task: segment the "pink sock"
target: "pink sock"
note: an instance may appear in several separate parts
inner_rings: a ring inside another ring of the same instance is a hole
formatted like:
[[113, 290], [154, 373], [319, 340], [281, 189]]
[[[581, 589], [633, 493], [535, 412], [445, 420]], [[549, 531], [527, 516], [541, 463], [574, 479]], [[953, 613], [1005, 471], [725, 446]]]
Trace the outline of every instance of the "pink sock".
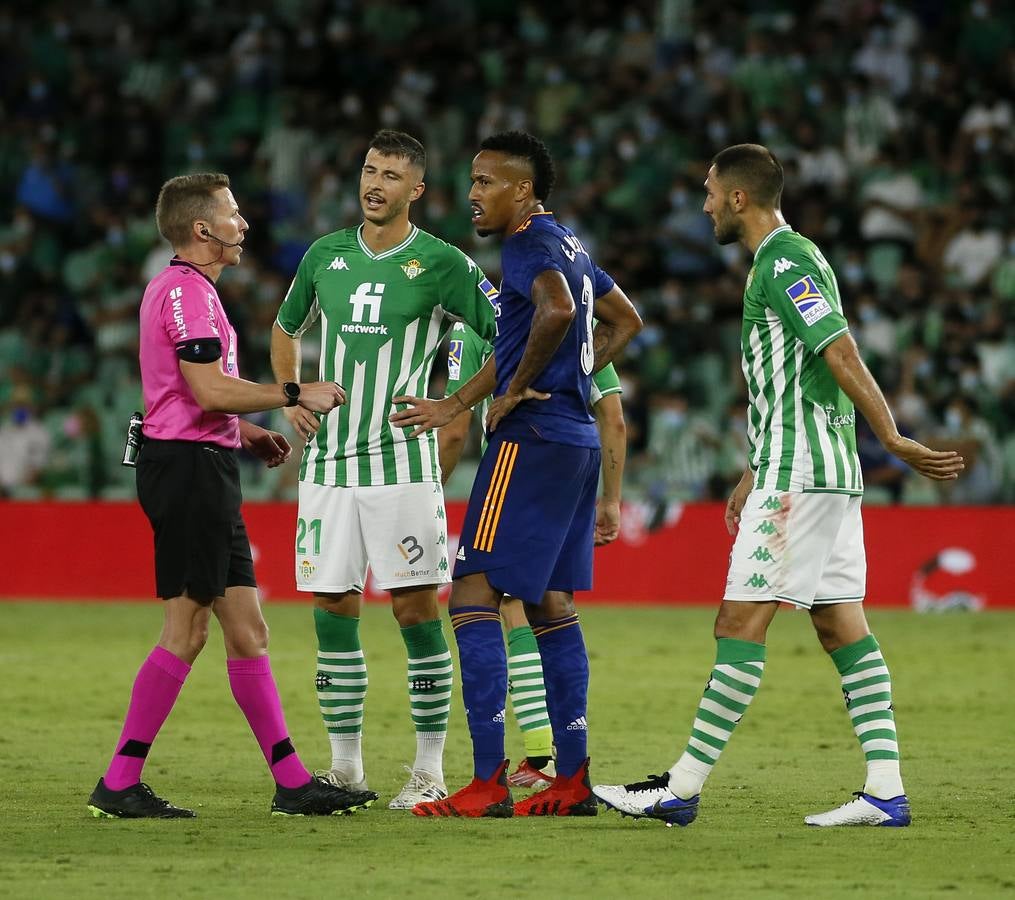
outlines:
[[246, 717], [277, 784], [287, 788], [299, 787], [310, 781], [311, 776], [298, 757], [289, 737], [276, 684], [273, 677], [268, 655], [259, 657], [227, 660], [229, 679], [234, 698]]
[[164, 648], [156, 646], [141, 666], [135, 679], [126, 717], [116, 751], [104, 776], [105, 785], [112, 790], [121, 790], [139, 782], [144, 764], [151, 745], [175, 703], [191, 666]]

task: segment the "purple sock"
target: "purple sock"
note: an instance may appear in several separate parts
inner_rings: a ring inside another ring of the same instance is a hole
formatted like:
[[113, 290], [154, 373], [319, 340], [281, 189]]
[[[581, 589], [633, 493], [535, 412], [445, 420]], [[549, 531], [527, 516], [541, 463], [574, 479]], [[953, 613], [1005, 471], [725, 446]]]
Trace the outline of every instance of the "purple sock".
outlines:
[[227, 666], [230, 684], [234, 698], [244, 714], [267, 762], [276, 783], [285, 788], [294, 788], [307, 784], [311, 778], [309, 771], [302, 764], [289, 737], [279, 696], [268, 656], [264, 655], [256, 658], [228, 659]]
[[589, 661], [577, 614], [533, 624], [533, 631], [537, 638], [543, 669], [548, 711], [557, 752], [556, 770], [559, 775], [569, 777], [577, 772], [587, 755], [587, 696], [589, 681]]
[[125, 720], [116, 751], [104, 776], [105, 785], [111, 790], [117, 791], [138, 783], [150, 747], [175, 703], [191, 666], [164, 648], [156, 645], [141, 666], [135, 679]]
[[463, 696], [473, 747], [475, 779], [489, 780], [504, 760], [505, 734], [504, 716], [507, 691], [507, 662], [500, 617], [496, 610], [479, 606], [462, 606], [451, 609], [451, 620], [459, 652]]

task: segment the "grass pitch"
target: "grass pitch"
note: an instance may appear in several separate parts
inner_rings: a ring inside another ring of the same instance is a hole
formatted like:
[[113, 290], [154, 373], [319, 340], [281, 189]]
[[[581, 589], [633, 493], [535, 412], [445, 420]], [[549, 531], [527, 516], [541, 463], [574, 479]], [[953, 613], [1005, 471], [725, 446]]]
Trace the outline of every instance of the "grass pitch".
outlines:
[[[699, 821], [684, 830], [601, 812], [597, 819], [425, 820], [386, 810], [386, 802], [401, 785], [415, 749], [404, 686], [404, 649], [386, 607], [368, 607], [362, 632], [370, 670], [365, 739], [368, 779], [382, 797], [372, 810], [347, 818], [279, 820], [268, 817], [273, 786], [259, 751], [230, 695], [217, 625], [149, 759], [144, 778], [170, 800], [199, 809], [196, 821], [115, 821], [90, 819], [84, 803], [113, 749], [134, 673], [160, 631], [158, 604], [0, 603], [0, 765], [3, 771], [0, 897], [482, 897], [519, 896], [783, 898], [1015, 897], [1012, 655], [1015, 615], [996, 613], [934, 617], [872, 611], [871, 619], [892, 670], [903, 766], [915, 821], [910, 829], [814, 829], [803, 826], [802, 815], [836, 806], [862, 785], [862, 759], [845, 714], [834, 668], [818, 647], [805, 615], [784, 610], [773, 625], [763, 686], [705, 790]], [[667, 768], [681, 749], [713, 657], [710, 610], [590, 607], [582, 615], [592, 660], [590, 743], [595, 781], [629, 781]], [[273, 665], [296, 746], [309, 766], [326, 765], [329, 754], [314, 695], [315, 643], [308, 606], [268, 606]], [[471, 775], [468, 735], [457, 687], [445, 767], [450, 789], [461, 787]], [[522, 745], [511, 723], [508, 752], [518, 758]]]

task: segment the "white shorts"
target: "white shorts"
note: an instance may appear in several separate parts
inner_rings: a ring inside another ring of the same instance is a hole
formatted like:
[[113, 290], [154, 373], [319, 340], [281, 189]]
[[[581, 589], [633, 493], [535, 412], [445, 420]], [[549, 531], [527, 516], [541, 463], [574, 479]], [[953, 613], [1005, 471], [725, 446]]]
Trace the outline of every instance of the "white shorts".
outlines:
[[443, 492], [440, 483], [431, 482], [363, 487], [336, 487], [300, 482], [295, 561], [297, 589], [301, 591], [337, 593], [364, 590], [368, 563], [378, 588], [386, 590], [402, 587], [444, 584], [451, 581], [447, 547], [447, 528]]
[[861, 515], [861, 497], [834, 493], [784, 493], [753, 490], [747, 498], [732, 551], [724, 599], [732, 601], [784, 601], [805, 609], [815, 605], [862, 601], [865, 594], [866, 566]]

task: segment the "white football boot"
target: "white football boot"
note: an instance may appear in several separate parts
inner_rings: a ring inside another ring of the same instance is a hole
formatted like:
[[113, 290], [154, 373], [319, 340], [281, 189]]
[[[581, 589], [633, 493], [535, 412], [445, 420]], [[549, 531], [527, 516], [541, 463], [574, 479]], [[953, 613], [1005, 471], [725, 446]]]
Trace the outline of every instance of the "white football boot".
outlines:
[[887, 800], [880, 799], [862, 792], [855, 792], [856, 799], [850, 801], [835, 809], [822, 813], [805, 816], [805, 824], [822, 827], [841, 826], [870, 826], [903, 827], [910, 825], [911, 817], [908, 798], [903, 794]]
[[394, 810], [411, 810], [419, 803], [444, 799], [449, 795], [445, 784], [437, 780], [432, 774], [419, 770], [414, 770], [405, 765], [406, 771], [410, 772], [410, 777], [399, 793], [388, 803], [388, 808]]
[[661, 775], [649, 775], [646, 781], [632, 783], [625, 785], [596, 785], [592, 789], [597, 798], [607, 806], [627, 815], [644, 818], [646, 807], [651, 807], [656, 802], [675, 798], [668, 786], [670, 776], [668, 772]]
[[357, 780], [351, 766], [336, 764], [331, 769], [315, 771], [315, 775], [324, 779], [331, 785], [353, 791], [365, 791], [369, 790], [365, 775]]

